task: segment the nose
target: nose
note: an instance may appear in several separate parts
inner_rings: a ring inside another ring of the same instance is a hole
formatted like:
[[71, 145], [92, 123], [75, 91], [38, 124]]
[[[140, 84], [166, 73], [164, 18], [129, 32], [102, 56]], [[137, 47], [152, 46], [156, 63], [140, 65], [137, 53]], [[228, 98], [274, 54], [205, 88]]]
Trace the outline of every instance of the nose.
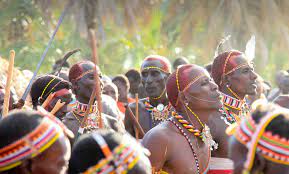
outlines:
[[152, 83], [153, 82], [153, 78], [150, 74], [147, 76], [146, 83]]
[[211, 87], [212, 91], [214, 91], [218, 90], [218, 85], [213, 81], [211, 81]]
[[257, 73], [256, 73], [253, 71], [252, 70], [251, 79], [256, 80], [258, 76], [257, 77]]

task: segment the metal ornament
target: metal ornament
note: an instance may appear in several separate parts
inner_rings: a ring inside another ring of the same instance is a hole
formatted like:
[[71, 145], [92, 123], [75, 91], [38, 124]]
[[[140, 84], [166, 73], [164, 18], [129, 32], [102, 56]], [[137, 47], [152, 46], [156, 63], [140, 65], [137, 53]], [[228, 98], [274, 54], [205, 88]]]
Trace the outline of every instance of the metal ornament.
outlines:
[[161, 103], [159, 103], [156, 108], [157, 108], [158, 111], [162, 112], [164, 110], [165, 106]]
[[210, 129], [206, 124], [202, 131], [202, 134], [201, 132], [203, 139], [202, 137], [202, 141], [209, 144], [210, 148], [210, 150], [217, 150], [218, 148], [218, 143], [217, 143], [214, 141], [212, 136], [210, 132]]

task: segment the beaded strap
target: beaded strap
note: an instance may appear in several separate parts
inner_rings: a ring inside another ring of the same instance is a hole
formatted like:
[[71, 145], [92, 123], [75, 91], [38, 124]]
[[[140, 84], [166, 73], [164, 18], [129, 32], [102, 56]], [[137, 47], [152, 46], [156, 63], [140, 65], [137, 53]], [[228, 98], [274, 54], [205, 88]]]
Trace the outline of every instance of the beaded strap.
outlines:
[[184, 117], [180, 115], [173, 111], [172, 114], [174, 118], [176, 118], [177, 121], [182, 124], [182, 126], [188, 130], [190, 132], [194, 134], [194, 136], [198, 137], [202, 139], [201, 131], [197, 129], [186, 120], [183, 118]]
[[[89, 107], [89, 106], [90, 105], [81, 103], [78, 101], [76, 101], [76, 104], [73, 110], [74, 113], [80, 116], [84, 116], [86, 112]], [[89, 113], [89, 114], [96, 113], [98, 116], [98, 110], [97, 105], [92, 105], [90, 110]]]
[[148, 66], [143, 68], [142, 67], [141, 71], [146, 70], [152, 69], [156, 69], [166, 73], [170, 73], [169, 72], [159, 67], [155, 66]]
[[162, 122], [166, 120], [167, 120], [168, 116], [169, 116], [169, 112], [171, 108], [171, 105], [169, 104], [164, 107], [163, 111], [158, 111], [156, 107], [152, 106], [149, 102], [149, 99], [148, 96], [144, 102], [146, 111], [149, 113], [152, 119], [152, 120], [156, 121], [160, 121]]
[[200, 174], [200, 167], [198, 158], [193, 146], [193, 145], [190, 139], [186, 133], [184, 131], [173, 119], [169, 119], [169, 121], [171, 121], [179, 130], [186, 139], [189, 144], [193, 154], [195, 161], [195, 163], [197, 167], [197, 173]]

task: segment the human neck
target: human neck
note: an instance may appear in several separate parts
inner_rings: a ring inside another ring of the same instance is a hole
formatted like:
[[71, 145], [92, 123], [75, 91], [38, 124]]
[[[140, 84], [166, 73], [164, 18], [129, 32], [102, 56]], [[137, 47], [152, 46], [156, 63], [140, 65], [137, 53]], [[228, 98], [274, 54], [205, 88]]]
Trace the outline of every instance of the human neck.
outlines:
[[149, 101], [151, 105], [156, 106], [160, 103], [165, 104], [163, 105], [168, 105], [169, 102], [167, 97], [168, 96], [164, 95], [162, 97], [158, 99], [154, 99], [150, 97], [149, 96]]
[[196, 117], [197, 116], [203, 124], [208, 124], [208, 120], [211, 114], [214, 113], [215, 110], [208, 110], [198, 109], [200, 110], [195, 109], [191, 109], [196, 115], [196, 116], [192, 113], [191, 113], [189, 109], [188, 110], [185, 106], [179, 111], [178, 111], [183, 117], [198, 129], [202, 129], [203, 128]]
[[80, 96], [76, 96], [77, 101], [79, 101], [79, 102], [84, 104], [88, 104], [90, 99], [86, 97]]
[[[221, 89], [221, 93], [222, 91], [223, 93], [228, 95], [239, 100], [244, 100], [246, 95], [246, 94], [235, 93], [238, 95], [236, 96], [230, 91], [228, 87], [224, 87]], [[233, 92], [235, 92], [234, 90]]]

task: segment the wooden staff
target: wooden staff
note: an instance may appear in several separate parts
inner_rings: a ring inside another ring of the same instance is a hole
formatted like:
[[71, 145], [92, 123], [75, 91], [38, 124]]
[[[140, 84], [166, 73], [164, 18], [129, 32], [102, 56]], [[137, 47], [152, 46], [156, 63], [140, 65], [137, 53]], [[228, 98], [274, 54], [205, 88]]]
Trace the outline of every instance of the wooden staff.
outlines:
[[8, 115], [9, 110], [10, 92], [11, 84], [13, 73], [14, 65], [15, 51], [13, 50], [10, 51], [9, 62], [8, 73], [6, 82], [5, 91], [4, 101], [3, 108], [3, 114], [2, 112], [3, 118]]
[[50, 93], [49, 95], [43, 103], [42, 106], [44, 108], [48, 107], [47, 106], [53, 98], [55, 94], [56, 93]]
[[[100, 81], [99, 76], [96, 68], [95, 66], [94, 78], [96, 82], [96, 85], [95, 90], [91, 97], [95, 98], [95, 95], [97, 100], [97, 105], [99, 113], [98, 112], [99, 116], [98, 122], [99, 128], [103, 128], [102, 115], [101, 116], [102, 110], [101, 96]], [[95, 65], [98, 65], [99, 61], [98, 62], [97, 44], [96, 38], [95, 35], [95, 30], [93, 29], [89, 29], [89, 36], [91, 40], [91, 44], [92, 54], [92, 60]], [[91, 109], [91, 105], [89, 105], [89, 109]]]
[[129, 112], [128, 116], [129, 114], [130, 118], [133, 122], [133, 123], [140, 132], [139, 131], [140, 135], [140, 136], [144, 136], [145, 134], [143, 129], [139, 123], [136, 119], [136, 118], [133, 113], [130, 107], [127, 106], [127, 109]]
[[59, 99], [52, 110], [51, 111], [50, 113], [53, 115], [55, 115], [59, 110], [61, 108], [65, 105], [65, 102], [61, 102], [61, 99]]
[[[136, 105], [136, 109], [135, 112], [136, 118], [136, 120], [139, 124], [139, 106], [138, 101], [139, 103], [138, 92], [136, 95], [136, 103], [135, 101]], [[139, 133], [138, 129], [135, 130], [136, 134], [136, 138], [138, 141], [139, 137]]]

